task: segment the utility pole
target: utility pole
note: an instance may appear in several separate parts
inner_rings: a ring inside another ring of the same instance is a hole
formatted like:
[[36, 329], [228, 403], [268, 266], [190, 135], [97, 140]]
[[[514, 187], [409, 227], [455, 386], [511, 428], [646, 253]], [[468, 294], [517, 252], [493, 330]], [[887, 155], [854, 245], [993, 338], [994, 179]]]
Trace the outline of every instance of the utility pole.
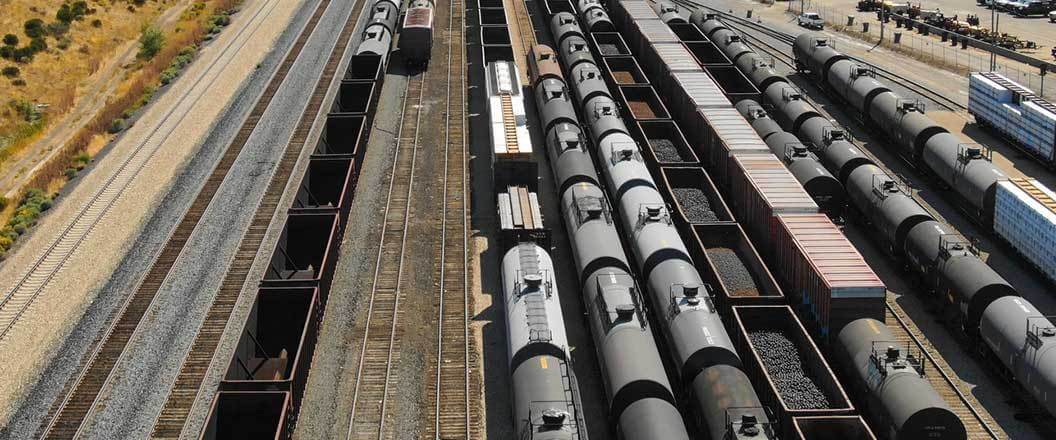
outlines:
[[[995, 38], [998, 36], [997, 31], [996, 5], [991, 1], [991, 27], [992, 33]], [[996, 71], [996, 53], [992, 50], [990, 50], [990, 71]]]

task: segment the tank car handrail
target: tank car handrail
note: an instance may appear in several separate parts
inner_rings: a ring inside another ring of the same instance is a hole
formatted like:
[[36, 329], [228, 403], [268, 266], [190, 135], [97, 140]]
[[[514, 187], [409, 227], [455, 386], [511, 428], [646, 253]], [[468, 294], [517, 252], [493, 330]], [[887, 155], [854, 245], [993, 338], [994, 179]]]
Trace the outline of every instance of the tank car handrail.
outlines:
[[[870, 358], [881, 375], [886, 377], [888, 374], [886, 367], [893, 363], [903, 360], [909, 364], [918, 374], [921, 377], [925, 377], [926, 359], [919, 357], [914, 357], [910, 351], [912, 348], [910, 341], [903, 342], [895, 340], [875, 340], [871, 342]], [[901, 350], [897, 350], [892, 357], [892, 351], [897, 346], [901, 346], [904, 345], [906, 350], [904, 354]], [[886, 347], [881, 351], [876, 348], [881, 344], [885, 344]]]
[[[1026, 342], [1036, 349], [1042, 346], [1041, 337], [1051, 337], [1056, 336], [1056, 325], [1053, 325], [1052, 320], [1056, 319], [1056, 315], [1038, 315], [1026, 317]], [[1048, 322], [1049, 326], [1035, 325], [1030, 324], [1033, 321], [1037, 321], [1042, 319], [1044, 322]], [[1046, 330], [1050, 330], [1047, 334], [1041, 335], [1038, 334]]]
[[992, 163], [992, 149], [989, 148], [979, 143], [958, 143], [958, 160], [961, 164], [966, 165], [973, 160], [984, 160]]
[[[710, 285], [706, 283], [700, 284], [690, 284], [676, 283], [669, 286], [669, 297], [670, 315], [673, 316], [681, 313], [680, 304], [681, 300], [685, 299], [687, 304], [698, 310], [701, 302], [700, 290], [704, 289], [703, 299], [707, 309], [711, 313], [717, 313], [713, 298], [713, 290]], [[676, 293], [677, 288], [681, 293]]]
[[978, 420], [980, 425], [994, 439], [1000, 438], [984, 419], [972, 403], [968, 400], [954, 381], [935, 360], [917, 337], [910, 331], [908, 326], [903, 319], [889, 303], [885, 303], [885, 307], [890, 311], [892, 315], [901, 327], [906, 330], [908, 336], [921, 351], [922, 355], [929, 361], [942, 379], [951, 387], [958, 398], [974, 417]]
[[[757, 428], [761, 425], [764, 433], [770, 438], [777, 438], [773, 425], [778, 425], [780, 422], [760, 422], [754, 417], [746, 413], [752, 410], [760, 410], [767, 416], [767, 420], [776, 420], [771, 411], [767, 406], [753, 407], [744, 406], [746, 407], [728, 407], [725, 411], [725, 424], [728, 438], [737, 438], [729, 434], [740, 432], [744, 429]], [[731, 413], [741, 414], [740, 421], [735, 421]], [[742, 429], [734, 429], [734, 425], [742, 427]]]

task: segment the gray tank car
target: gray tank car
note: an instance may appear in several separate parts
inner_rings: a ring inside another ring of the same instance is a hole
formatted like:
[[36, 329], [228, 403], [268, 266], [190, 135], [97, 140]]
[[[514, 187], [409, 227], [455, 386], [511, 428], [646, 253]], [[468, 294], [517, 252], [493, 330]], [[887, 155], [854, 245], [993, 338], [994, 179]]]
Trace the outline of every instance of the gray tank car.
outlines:
[[564, 47], [562, 44], [567, 37], [576, 36], [582, 39], [584, 35], [578, 22], [575, 15], [570, 12], [560, 12], [552, 16], [550, 23], [551, 30], [555, 43], [560, 47]]
[[614, 32], [614, 26], [610, 16], [603, 6], [601, 0], [579, 0], [578, 2], [574, 2], [576, 9], [580, 16], [587, 32], [591, 33], [598, 32]]
[[907, 344], [898, 341], [883, 322], [867, 318], [851, 321], [841, 330], [833, 347], [834, 359], [847, 377], [853, 377], [853, 385], [864, 398], [866, 410], [872, 417], [879, 433], [886, 433], [889, 440], [939, 439], [944, 440], [967, 440], [967, 433], [963, 423], [931, 385], [924, 375], [921, 355], [911, 353]]
[[[683, 383], [692, 387], [697, 409], [697, 418], [706, 425], [713, 438], [725, 438], [733, 429], [756, 434], [758, 439], [770, 439], [769, 421], [748, 378], [740, 369], [740, 361], [681, 239], [672, 223], [665, 204], [649, 172], [642, 161], [640, 148], [630, 136], [609, 93], [603, 94], [578, 89], [584, 82], [571, 75], [569, 86], [590, 130], [590, 136], [597, 153], [609, 194], [619, 208], [619, 218], [639, 271], [646, 283], [653, 308], [658, 311], [665, 336]], [[558, 53], [566, 68], [588, 63], [570, 51], [563, 50]], [[716, 386], [715, 378], [721, 378], [722, 386]]]
[[890, 253], [900, 256], [910, 229], [920, 223], [932, 219], [931, 215], [918, 204], [905, 190], [900, 184], [874, 165], [863, 165], [851, 172], [845, 186], [849, 201], [856, 206], [877, 230], [878, 236]]
[[668, 24], [677, 23], [687, 23], [687, 20], [680, 9], [675, 3], [661, 1], [654, 4], [654, 9], [659, 17], [663, 22]]
[[1025, 299], [1014, 296], [1006, 296], [992, 302], [983, 313], [980, 325], [980, 335], [985, 343], [999, 360], [1012, 374], [1017, 382], [1029, 393], [1051, 414], [1056, 414], [1056, 325], [1046, 317]]
[[[879, 239], [892, 254], [903, 258], [931, 289], [936, 297], [955, 308], [963, 331], [971, 338], [980, 338], [1011, 374], [1051, 414], [1056, 415], [1056, 356], [1051, 348], [1056, 342], [1056, 328], [1024, 299], [1020, 297], [1014, 288], [975, 254], [970, 245], [932, 217], [843, 135], [841, 131], [818, 114], [803, 119], [793, 132], [802, 139], [814, 142], [822, 161], [845, 185], [849, 200], [867, 220], [879, 226]], [[872, 87], [869, 92], [855, 91], [862, 109], [888, 108], [887, 115], [873, 115], [863, 110], [864, 115], [878, 125], [893, 127], [885, 132], [904, 142], [898, 147], [910, 157], [921, 158], [925, 169], [942, 179], [973, 207], [983, 206], [980, 217], [992, 206], [991, 180], [1001, 172], [973, 152], [950, 148], [953, 137], [923, 114], [913, 101], [902, 100], [892, 92]], [[794, 42], [794, 53], [798, 66], [825, 82], [831, 65], [848, 65], [848, 59], [815, 34], [803, 33]], [[690, 19], [707, 33], [725, 29], [724, 25], [698, 12]], [[796, 120], [803, 111], [796, 110], [779, 118]], [[772, 82], [768, 89], [779, 90], [779, 82]], [[904, 121], [906, 112], [916, 113]], [[781, 106], [775, 105], [776, 113], [782, 113]], [[884, 105], [877, 105], [877, 100], [885, 100]], [[889, 121], [877, 123], [876, 117]]]
[[910, 230], [905, 243], [904, 252], [908, 261], [915, 265], [931, 287], [938, 292], [938, 296], [957, 309], [963, 329], [971, 336], [976, 336], [983, 312], [997, 299], [1008, 296], [1018, 296], [1016, 290], [989, 266], [981, 260], [967, 241], [953, 233], [945, 226], [932, 219], [916, 225]]
[[598, 178], [582, 132], [576, 121], [555, 123], [546, 134], [546, 149], [562, 201], [561, 207], [573, 252], [593, 337], [597, 349], [609, 401], [609, 412], [619, 436], [626, 439], [685, 439], [689, 438], [659, 354], [652, 331], [645, 316], [638, 289], [622, 246], [605, 193], [598, 186]]
[[928, 139], [923, 148], [923, 163], [970, 207], [973, 215], [985, 224], [991, 224], [994, 207], [997, 186], [1000, 181], [1007, 180], [1008, 176], [992, 163], [988, 150], [978, 145], [961, 143], [957, 138], [948, 133], [939, 133]]
[[389, 54], [391, 46], [393, 34], [384, 23], [374, 23], [365, 27], [363, 32], [361, 41], [357, 47], [356, 55], [360, 55], [369, 54], [378, 55], [386, 59]]
[[581, 410], [573, 372], [569, 364], [568, 345], [558, 291], [553, 280], [554, 269], [552, 261], [546, 250], [532, 242], [522, 242], [508, 250], [502, 260], [502, 274], [507, 334], [508, 358], [511, 380], [515, 427], [519, 438], [555, 440], [575, 440], [586, 438], [581, 420]]
[[571, 100], [564, 86], [564, 82], [557, 78], [547, 78], [537, 83], [534, 89], [536, 102], [539, 107], [539, 112], [542, 132], [546, 133], [556, 124], [564, 122], [575, 123], [577, 120]]

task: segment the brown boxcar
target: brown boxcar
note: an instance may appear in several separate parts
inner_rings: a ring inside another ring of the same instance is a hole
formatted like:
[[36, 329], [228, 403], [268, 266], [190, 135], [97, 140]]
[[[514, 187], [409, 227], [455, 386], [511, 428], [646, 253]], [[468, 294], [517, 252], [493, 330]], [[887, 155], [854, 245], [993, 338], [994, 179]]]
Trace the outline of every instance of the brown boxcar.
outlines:
[[863, 419], [859, 416], [832, 416], [830, 417], [794, 417], [795, 432], [788, 440], [876, 440], [877, 438]]
[[287, 288], [260, 288], [224, 378], [219, 385], [222, 391], [291, 391], [292, 407], [297, 408], [302, 397], [317, 339], [322, 310], [318, 302], [318, 288], [301, 287]]
[[785, 305], [785, 298], [780, 288], [740, 226], [735, 223], [715, 223], [691, 225], [691, 239], [687, 241], [691, 257], [707, 283], [711, 286], [718, 305], [724, 313], [728, 313], [733, 305]]
[[730, 162], [733, 157], [743, 155], [766, 155], [771, 154], [770, 149], [758, 134], [735, 108], [706, 108], [698, 110], [699, 118], [698, 127], [700, 131], [695, 146], [697, 152], [720, 188], [728, 188], [730, 169], [735, 165]]
[[216, 394], [207, 420], [199, 437], [200, 440], [259, 439], [285, 440], [289, 438], [291, 433], [291, 398], [289, 392], [227, 392], [221, 391]]
[[733, 156], [727, 202], [738, 221], [742, 223], [755, 243], [762, 245], [759, 249], [764, 256], [769, 256], [770, 247], [765, 245], [771, 241], [771, 234], [779, 214], [814, 214], [819, 212], [819, 208], [809, 195], [783, 165], [781, 161], [771, 154], [759, 155]]
[[795, 429], [794, 418], [805, 416], [841, 416], [856, 415], [856, 410], [822, 354], [790, 307], [765, 305], [761, 306], [733, 306], [730, 335], [740, 354], [746, 372], [751, 379], [762, 403], [773, 411], [780, 423], [784, 438], [793, 438]]
[[844, 325], [858, 318], [870, 318], [884, 322], [886, 287], [857, 250], [827, 216], [822, 214], [794, 215], [779, 215], [772, 241], [773, 246], [772, 259], [776, 274], [786, 288], [791, 300], [806, 314], [823, 339], [827, 340], [829, 335], [837, 335]]

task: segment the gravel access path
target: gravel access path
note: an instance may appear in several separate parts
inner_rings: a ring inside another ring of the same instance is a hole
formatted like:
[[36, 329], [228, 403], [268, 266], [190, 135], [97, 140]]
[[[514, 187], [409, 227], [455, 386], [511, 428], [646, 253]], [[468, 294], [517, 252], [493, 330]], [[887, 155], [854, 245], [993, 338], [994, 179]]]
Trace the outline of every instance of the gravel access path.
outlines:
[[[15, 280], [40, 257], [34, 250], [44, 249], [82, 210], [88, 201], [131, 155], [143, 148], [143, 140], [152, 133], [180, 133], [164, 140], [164, 147], [157, 150], [103, 218], [49, 282], [43, 291], [0, 345], [0, 354], [5, 360], [5, 375], [0, 381], [0, 419], [7, 428], [3, 436], [39, 422], [31, 418], [19, 417], [15, 423], [7, 423], [17, 407], [28, 409], [41, 405], [25, 399], [38, 382], [45, 388], [53, 387], [63, 379], [42, 376], [42, 372], [56, 356], [63, 342], [84, 316], [85, 346], [93, 339], [100, 322], [131, 289], [119, 290], [115, 298], [107, 296], [100, 308], [93, 307], [93, 315], [86, 317], [84, 313], [127, 255], [145, 259], [134, 267], [143, 270], [154, 254], [139, 252], [145, 248], [157, 250], [169, 231], [144, 228], [148, 224], [167, 223], [180, 215], [160, 212], [158, 206], [180, 205], [166, 195], [196, 189], [200, 181], [178, 186], [174, 183], [193, 170], [187, 165], [203, 165], [211, 169], [213, 163], [196, 160], [198, 151], [210, 151], [202, 142], [217, 122], [218, 118], [239, 112], [227, 105], [242, 87], [286, 26], [298, 3], [257, 0], [245, 3], [229, 28], [203, 50], [198, 59], [142, 116], [126, 133], [98, 158], [92, 170], [66, 189], [55, 208], [47, 215], [21, 248], [0, 267], [0, 279]], [[193, 106], [176, 106], [188, 93], [196, 99]], [[141, 275], [118, 272], [115, 279], [136, 280]], [[238, 53], [232, 59], [224, 48], [238, 47]], [[76, 358], [61, 357], [61, 363], [76, 363]], [[256, 14], [263, 7], [271, 5], [269, 12]], [[222, 56], [230, 62], [212, 63]], [[206, 75], [213, 79], [200, 81]], [[135, 239], [142, 232], [144, 239]], [[34, 390], [34, 399], [41, 396]]]

